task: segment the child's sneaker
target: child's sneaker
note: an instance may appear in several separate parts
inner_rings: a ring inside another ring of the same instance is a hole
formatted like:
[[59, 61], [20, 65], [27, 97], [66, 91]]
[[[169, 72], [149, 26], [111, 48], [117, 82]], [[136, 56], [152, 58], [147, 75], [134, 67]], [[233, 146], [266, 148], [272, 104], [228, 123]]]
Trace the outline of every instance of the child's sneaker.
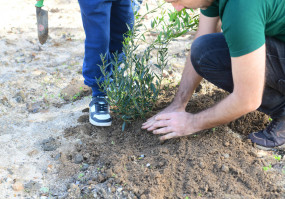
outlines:
[[90, 108], [89, 113], [89, 119], [90, 123], [96, 126], [111, 126], [112, 120], [110, 114], [110, 108], [108, 103], [105, 98], [105, 96], [95, 96], [97, 97], [93, 97], [92, 100], [89, 105]]

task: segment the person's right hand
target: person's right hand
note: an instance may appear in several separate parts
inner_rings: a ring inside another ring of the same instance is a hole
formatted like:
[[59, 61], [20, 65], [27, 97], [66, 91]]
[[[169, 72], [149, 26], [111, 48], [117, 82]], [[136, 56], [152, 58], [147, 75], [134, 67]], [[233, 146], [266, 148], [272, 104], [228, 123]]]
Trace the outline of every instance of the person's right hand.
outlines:
[[158, 115], [167, 113], [178, 112], [185, 112], [185, 109], [180, 108], [177, 106], [173, 104], [170, 104], [170, 105], [160, 112], [150, 118], [144, 123], [142, 125], [142, 129], [148, 129], [152, 128], [153, 125], [156, 121], [156, 119], [155, 119]]

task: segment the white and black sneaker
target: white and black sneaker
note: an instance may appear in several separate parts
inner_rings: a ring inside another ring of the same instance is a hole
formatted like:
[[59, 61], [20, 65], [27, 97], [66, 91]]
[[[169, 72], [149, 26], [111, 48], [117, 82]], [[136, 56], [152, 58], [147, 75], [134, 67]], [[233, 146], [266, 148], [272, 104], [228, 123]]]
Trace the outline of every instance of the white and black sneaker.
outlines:
[[89, 105], [90, 110], [89, 111], [89, 119], [90, 123], [96, 126], [111, 126], [112, 120], [110, 114], [110, 108], [108, 103], [105, 98], [105, 96], [95, 96], [97, 97], [93, 97], [92, 100]]

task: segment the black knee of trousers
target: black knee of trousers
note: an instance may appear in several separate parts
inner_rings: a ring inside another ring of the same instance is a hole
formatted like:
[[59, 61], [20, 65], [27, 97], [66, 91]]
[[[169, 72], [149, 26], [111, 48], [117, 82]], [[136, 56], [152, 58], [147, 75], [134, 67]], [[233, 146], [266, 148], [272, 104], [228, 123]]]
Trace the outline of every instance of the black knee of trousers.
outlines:
[[203, 36], [201, 36], [194, 40], [194, 41], [191, 46], [191, 58], [190, 56], [191, 62], [195, 70], [200, 76], [204, 77], [204, 76], [201, 69], [200, 61], [202, 57], [203, 53], [204, 51], [205, 53], [205, 49], [203, 49], [205, 40], [203, 40]]

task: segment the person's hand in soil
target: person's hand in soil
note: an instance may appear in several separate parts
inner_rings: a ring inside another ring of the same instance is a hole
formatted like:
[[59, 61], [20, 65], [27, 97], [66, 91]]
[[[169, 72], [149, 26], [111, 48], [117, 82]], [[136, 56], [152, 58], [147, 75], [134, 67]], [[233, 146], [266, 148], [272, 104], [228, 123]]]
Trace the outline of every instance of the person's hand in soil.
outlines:
[[179, 112], [161, 113], [156, 116], [155, 117], [152, 122], [152, 125], [146, 130], [151, 131], [153, 131], [153, 134], [157, 134], [162, 135], [159, 140], [165, 140], [182, 136], [190, 135], [198, 131], [194, 129], [193, 120], [193, 114], [182, 111], [184, 112]]
[[149, 132], [150, 130], [148, 129], [153, 129], [153, 125], [156, 121], [156, 117], [159, 115], [168, 113], [177, 112], [185, 112], [185, 108], [179, 107], [173, 103], [171, 104], [163, 110], [150, 118], [144, 123], [142, 125], [142, 129], [147, 129]]

